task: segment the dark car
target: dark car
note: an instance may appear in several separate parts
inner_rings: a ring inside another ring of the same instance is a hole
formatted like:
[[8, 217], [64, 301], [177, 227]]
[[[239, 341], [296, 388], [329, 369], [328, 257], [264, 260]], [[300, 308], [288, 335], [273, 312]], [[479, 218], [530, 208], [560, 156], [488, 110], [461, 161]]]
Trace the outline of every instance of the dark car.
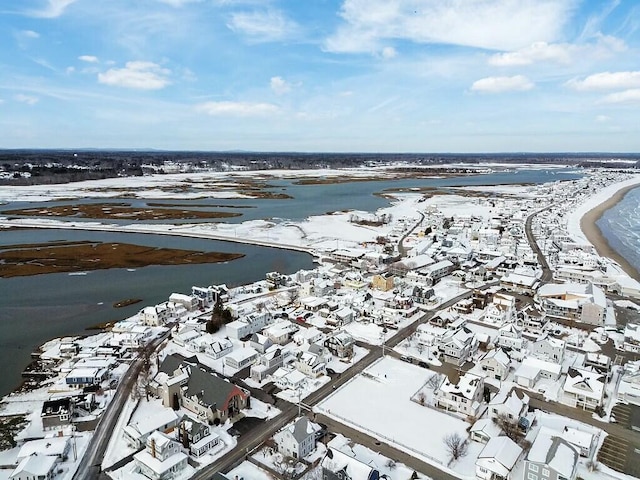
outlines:
[[327, 367], [326, 372], [331, 375], [335, 375], [336, 373], [336, 371], [331, 368], [328, 368]]
[[424, 362], [425, 361], [420, 361], [418, 364], [419, 366], [423, 368], [428, 368], [426, 369], [430, 368], [428, 363]]
[[232, 427], [227, 430], [227, 433], [232, 436], [236, 437], [240, 436], [240, 432], [236, 429]]

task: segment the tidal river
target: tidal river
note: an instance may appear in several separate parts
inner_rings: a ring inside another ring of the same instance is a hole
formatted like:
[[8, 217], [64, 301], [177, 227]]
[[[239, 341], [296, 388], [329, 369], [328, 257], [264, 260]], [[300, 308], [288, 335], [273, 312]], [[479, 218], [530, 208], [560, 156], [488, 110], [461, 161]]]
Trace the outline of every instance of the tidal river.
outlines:
[[[7, 394], [20, 383], [20, 372], [29, 364], [31, 352], [47, 340], [60, 336], [92, 333], [85, 328], [104, 322], [120, 320], [134, 314], [144, 306], [157, 304], [168, 299], [171, 292], [188, 293], [193, 285], [204, 286], [225, 283], [230, 286], [250, 283], [264, 278], [267, 272], [293, 273], [301, 269], [313, 269], [312, 258], [306, 254], [275, 249], [207, 240], [161, 236], [63, 230], [10, 230], [0, 232], [0, 246], [24, 243], [43, 243], [51, 241], [88, 240], [129, 243], [162, 247], [245, 254], [243, 258], [223, 264], [168, 266], [151, 266], [134, 270], [114, 269], [89, 272], [85, 275], [54, 274], [0, 279], [0, 362], [4, 374], [0, 378], [0, 396]], [[214, 201], [230, 205], [229, 211], [235, 206], [242, 216], [230, 221], [243, 221], [258, 218], [281, 218], [295, 221], [330, 211], [353, 209], [373, 211], [388, 204], [388, 200], [373, 194], [391, 188], [414, 188], [424, 186], [445, 187], [449, 186], [533, 183], [575, 179], [581, 176], [573, 170], [528, 170], [442, 179], [383, 181], [374, 181], [321, 185], [295, 185], [289, 181], [275, 182], [274, 187], [294, 198], [283, 200], [252, 200]], [[113, 308], [113, 303], [128, 298], [141, 298], [144, 302], [119, 309]], [[25, 208], [36, 204], [14, 203], [0, 208]], [[203, 200], [180, 200], [181, 204], [193, 202], [194, 206]]]

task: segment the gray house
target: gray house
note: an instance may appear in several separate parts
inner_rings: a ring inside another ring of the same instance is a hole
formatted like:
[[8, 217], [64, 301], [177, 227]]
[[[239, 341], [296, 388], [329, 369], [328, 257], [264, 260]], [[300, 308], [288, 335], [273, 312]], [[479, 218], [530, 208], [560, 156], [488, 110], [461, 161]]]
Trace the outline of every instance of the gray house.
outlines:
[[312, 453], [315, 449], [315, 435], [317, 427], [304, 416], [297, 419], [293, 424], [289, 425], [274, 435], [274, 439], [278, 446], [278, 451], [284, 455], [293, 458], [302, 458]]
[[531, 447], [524, 464], [524, 480], [575, 480], [577, 472], [577, 466], [579, 454], [575, 447], [562, 438], [562, 433], [550, 429], [546, 427], [542, 427]]
[[381, 474], [377, 469], [333, 448], [327, 448], [327, 452], [321, 463], [322, 469], [322, 476], [323, 480], [379, 480]]

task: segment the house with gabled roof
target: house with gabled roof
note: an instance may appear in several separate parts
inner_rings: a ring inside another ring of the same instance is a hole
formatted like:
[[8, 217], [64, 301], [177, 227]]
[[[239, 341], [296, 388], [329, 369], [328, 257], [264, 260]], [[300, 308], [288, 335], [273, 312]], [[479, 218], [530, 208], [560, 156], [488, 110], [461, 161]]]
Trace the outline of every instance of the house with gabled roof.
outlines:
[[204, 370], [197, 362], [188, 362], [176, 355], [168, 355], [160, 366], [159, 371], [151, 385], [152, 390], [161, 398], [165, 407], [177, 408], [181, 406], [197, 415], [198, 419], [216, 424], [222, 423], [238, 415], [242, 409], [249, 407], [250, 394], [227, 380], [219, 377], [213, 373]]
[[290, 424], [275, 434], [274, 439], [278, 447], [278, 451], [284, 456], [297, 459], [303, 458], [310, 454], [315, 450], [316, 442], [316, 432], [320, 428], [303, 416], [297, 419], [294, 423]]
[[483, 377], [467, 372], [460, 377], [457, 384], [452, 384], [447, 377], [434, 393], [434, 397], [435, 405], [448, 411], [453, 411], [464, 415], [473, 417], [479, 413], [482, 401], [484, 390], [484, 381]]
[[442, 355], [445, 362], [460, 366], [470, 359], [473, 354], [477, 351], [478, 346], [478, 342], [473, 332], [465, 327], [452, 331], [448, 331], [438, 342], [438, 350]]
[[345, 358], [353, 356], [353, 349], [355, 344], [355, 340], [351, 335], [344, 331], [336, 331], [329, 335], [324, 341], [324, 346], [334, 355], [339, 358]]
[[55, 470], [58, 459], [52, 456], [42, 455], [35, 454], [25, 457], [18, 465], [9, 476], [9, 480], [31, 480], [35, 479], [44, 480], [52, 480], [55, 476]]
[[182, 450], [181, 445], [166, 435], [159, 432], [154, 432], [147, 440], [145, 450], [138, 452], [133, 456], [136, 467], [139, 472], [146, 477], [152, 480], [170, 480], [180, 475], [187, 465], [188, 457]]
[[511, 360], [508, 354], [500, 348], [497, 348], [486, 352], [480, 359], [478, 363], [483, 372], [489, 377], [499, 380], [505, 380], [508, 374], [511, 363]]
[[191, 455], [197, 458], [205, 454], [214, 447], [220, 443], [220, 438], [216, 433], [211, 431], [210, 425], [185, 417], [176, 430], [176, 437], [178, 441], [183, 447], [188, 448]]
[[593, 410], [603, 405], [606, 380], [606, 376], [598, 372], [577, 368], [570, 367], [567, 373], [560, 402], [570, 406], [587, 410]]
[[322, 476], [323, 480], [379, 480], [380, 476], [380, 472], [373, 466], [364, 463], [334, 448], [327, 448], [327, 452], [321, 461], [322, 471]]
[[560, 433], [549, 429], [543, 426], [531, 446], [524, 464], [524, 478], [527, 480], [575, 480], [577, 473], [577, 467], [579, 455], [575, 447], [562, 438]]
[[506, 480], [509, 476], [516, 463], [523, 451], [514, 441], [505, 436], [498, 436], [490, 439], [480, 453], [475, 463], [476, 469], [476, 478], [480, 480]]

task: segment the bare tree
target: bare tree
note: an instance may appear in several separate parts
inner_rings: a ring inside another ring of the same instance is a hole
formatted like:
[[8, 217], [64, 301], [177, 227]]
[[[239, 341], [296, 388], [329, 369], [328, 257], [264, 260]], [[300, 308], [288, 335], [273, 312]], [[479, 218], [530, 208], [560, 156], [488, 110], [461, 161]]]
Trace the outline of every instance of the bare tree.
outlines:
[[452, 433], [454, 434], [449, 434], [444, 437], [443, 441], [447, 449], [451, 456], [451, 462], [459, 459], [467, 454], [468, 446], [467, 441], [461, 435], [457, 433]]

